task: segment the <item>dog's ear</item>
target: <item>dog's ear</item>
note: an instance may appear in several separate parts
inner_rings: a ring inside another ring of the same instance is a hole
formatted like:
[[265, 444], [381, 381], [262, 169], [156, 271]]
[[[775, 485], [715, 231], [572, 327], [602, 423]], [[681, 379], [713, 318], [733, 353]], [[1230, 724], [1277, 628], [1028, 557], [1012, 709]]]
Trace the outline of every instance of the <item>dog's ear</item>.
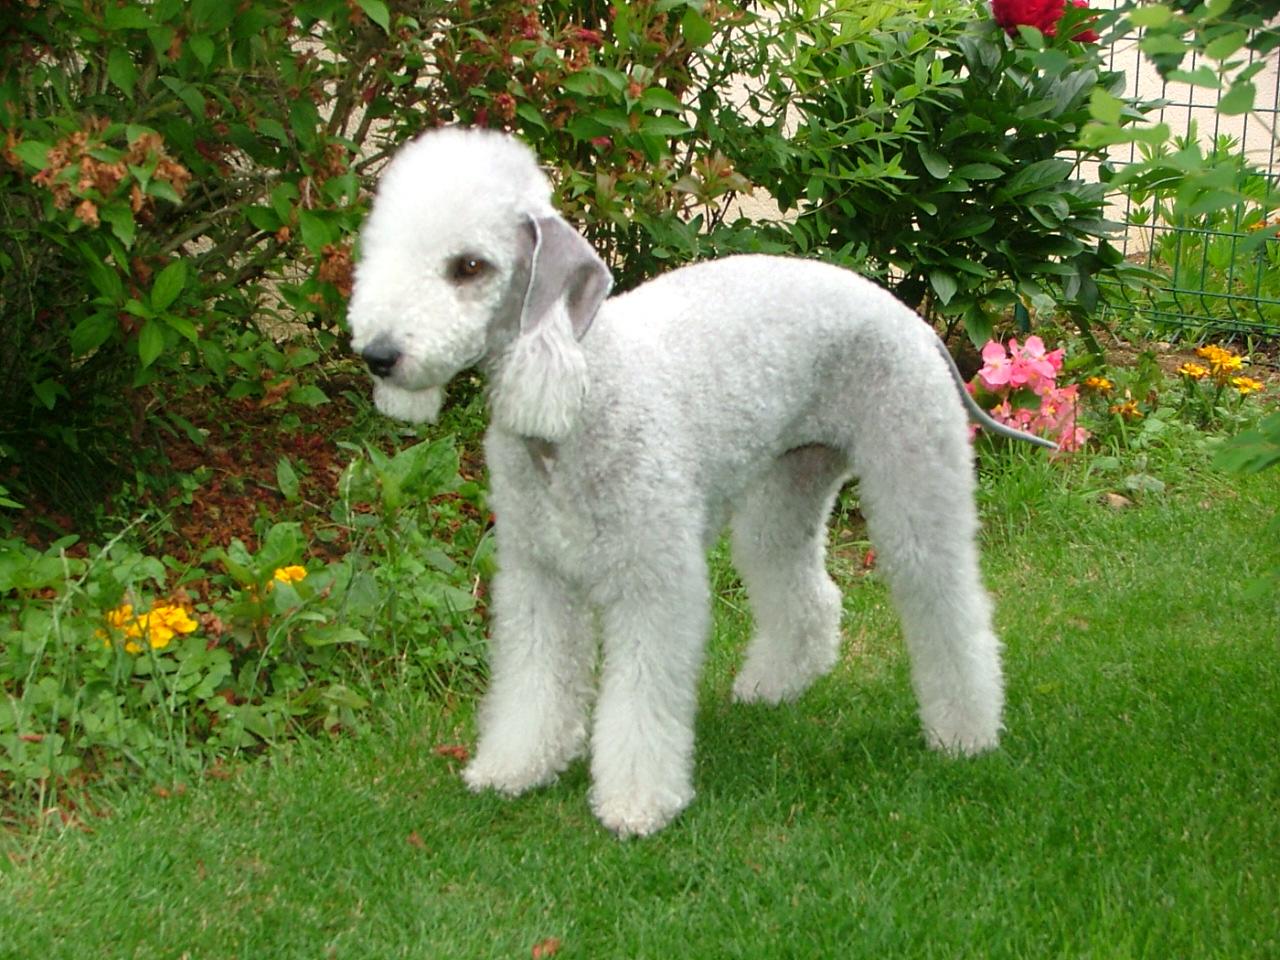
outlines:
[[496, 373], [491, 400], [494, 421], [518, 435], [559, 442], [569, 434], [577, 418], [589, 383], [586, 362], [578, 341], [584, 336], [613, 284], [611, 273], [589, 244], [558, 216], [531, 218], [525, 223], [532, 239], [527, 286], [522, 302], [519, 333], [506, 352]]
[[599, 308], [612, 288], [613, 276], [588, 242], [559, 217], [530, 218], [526, 223], [534, 238], [531, 268], [521, 316], [521, 332], [526, 333], [547, 322], [562, 308], [569, 319], [574, 338], [580, 339], [585, 335]]

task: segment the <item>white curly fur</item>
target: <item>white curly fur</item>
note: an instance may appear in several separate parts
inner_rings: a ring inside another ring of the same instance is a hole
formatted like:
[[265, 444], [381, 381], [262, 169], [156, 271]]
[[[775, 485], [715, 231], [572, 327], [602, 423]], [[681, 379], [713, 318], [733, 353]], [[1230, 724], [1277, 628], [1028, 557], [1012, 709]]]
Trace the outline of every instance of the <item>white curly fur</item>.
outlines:
[[[549, 186], [526, 147], [498, 134], [446, 129], [425, 135], [402, 150], [385, 174], [364, 233], [350, 315], [355, 350], [395, 358], [375, 387], [376, 402], [388, 415], [431, 420], [445, 382], [469, 364], [487, 368], [493, 417], [486, 441], [499, 560], [492, 596], [491, 681], [479, 713], [477, 749], [463, 776], [471, 787], [515, 794], [551, 781], [589, 748], [593, 810], [618, 835], [647, 835], [664, 826], [691, 801], [697, 681], [711, 618], [705, 553], [728, 521], [735, 562], [747, 586], [757, 625], [733, 689], [739, 701], [775, 703], [797, 697], [837, 660], [842, 596], [824, 569], [825, 522], [839, 487], [852, 473], [903, 625], [928, 744], [967, 755], [997, 744], [1003, 699], [999, 649], [977, 563], [973, 475], [964, 408], [932, 331], [915, 314], [868, 280], [826, 264], [765, 256], [736, 257], [681, 268], [616, 298], [571, 319], [571, 291], [540, 321], [521, 318], [542, 240], [531, 240], [530, 221], [553, 219]], [[460, 256], [484, 261], [483, 272], [464, 281], [450, 271]]]

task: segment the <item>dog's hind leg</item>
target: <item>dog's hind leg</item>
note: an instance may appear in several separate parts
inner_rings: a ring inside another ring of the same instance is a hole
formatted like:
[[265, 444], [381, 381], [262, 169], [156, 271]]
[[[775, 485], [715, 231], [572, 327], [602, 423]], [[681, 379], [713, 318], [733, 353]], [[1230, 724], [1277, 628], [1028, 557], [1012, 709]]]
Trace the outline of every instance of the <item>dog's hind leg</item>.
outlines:
[[592, 617], [586, 604], [574, 598], [558, 580], [508, 552], [493, 584], [493, 622], [490, 646], [490, 684], [479, 711], [477, 752], [463, 774], [471, 789], [493, 788], [511, 795], [550, 782], [584, 749], [596, 651]]
[[991, 605], [981, 580], [976, 542], [977, 522], [971, 454], [962, 427], [934, 432], [904, 418], [895, 425], [880, 422], [863, 436], [865, 455], [855, 458], [862, 507], [900, 618], [912, 664], [912, 675], [926, 737], [932, 747], [967, 754], [995, 747], [1001, 727], [1003, 688], [998, 641], [991, 626]]
[[841, 593], [825, 570], [826, 524], [835, 497], [849, 469], [844, 454], [828, 447], [815, 445], [796, 448], [777, 460], [736, 506], [732, 520], [733, 559], [746, 585], [755, 619], [755, 631], [733, 688], [737, 701], [776, 703], [798, 697], [818, 677], [830, 670], [837, 660], [840, 645]]

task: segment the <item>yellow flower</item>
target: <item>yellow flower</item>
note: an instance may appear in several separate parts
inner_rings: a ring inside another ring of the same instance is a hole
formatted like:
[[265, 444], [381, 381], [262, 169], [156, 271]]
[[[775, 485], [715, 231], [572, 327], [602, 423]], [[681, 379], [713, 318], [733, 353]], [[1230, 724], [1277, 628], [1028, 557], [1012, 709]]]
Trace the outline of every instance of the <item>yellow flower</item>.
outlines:
[[1215, 375], [1221, 375], [1227, 372], [1236, 371], [1242, 369], [1243, 361], [1241, 357], [1227, 354], [1210, 362], [1212, 371]]
[[143, 643], [151, 649], [162, 649], [168, 646], [175, 635], [192, 633], [197, 630], [199, 625], [184, 608], [176, 605], [158, 605], [148, 612], [135, 614], [132, 604], [125, 604], [107, 613], [106, 620], [110, 627], [124, 634], [125, 639], [124, 648], [127, 652], [136, 654], [144, 649]]
[[1264, 387], [1263, 383], [1248, 377], [1240, 376], [1231, 379], [1232, 386], [1235, 386], [1241, 395], [1247, 395], [1251, 393], [1263, 391]]
[[303, 567], [299, 565], [292, 565], [276, 569], [273, 574], [273, 579], [285, 583], [293, 583], [298, 582], [306, 578], [308, 574], [307, 570]]
[[107, 613], [106, 618], [108, 625], [118, 630], [123, 630], [133, 621], [133, 606], [130, 604], [125, 604]]
[[1084, 386], [1088, 388], [1104, 394], [1108, 393], [1113, 389], [1114, 385], [1109, 379], [1099, 376], [1090, 376], [1084, 382]]
[[1220, 346], [1211, 344], [1207, 344], [1196, 349], [1195, 353], [1199, 356], [1212, 362], [1217, 358], [1231, 356], [1231, 352]]
[[1231, 372], [1242, 370], [1243, 358], [1237, 355], [1232, 351], [1216, 345], [1206, 345], [1196, 349], [1196, 354], [1208, 360], [1210, 370], [1219, 384], [1225, 384]]
[[1202, 365], [1192, 362], [1183, 363], [1176, 372], [1194, 380], [1201, 380], [1209, 375], [1209, 370]]

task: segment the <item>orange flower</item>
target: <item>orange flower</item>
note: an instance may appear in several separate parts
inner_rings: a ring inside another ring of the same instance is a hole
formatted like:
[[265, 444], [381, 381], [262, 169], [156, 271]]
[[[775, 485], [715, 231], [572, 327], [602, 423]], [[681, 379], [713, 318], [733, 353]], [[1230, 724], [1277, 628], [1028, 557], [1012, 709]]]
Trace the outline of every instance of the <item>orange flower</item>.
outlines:
[[1126, 390], [1125, 398], [1122, 402], [1111, 405], [1109, 409], [1111, 413], [1120, 415], [1126, 419], [1140, 419], [1143, 415], [1139, 409], [1136, 402]]
[[1103, 394], [1109, 393], [1114, 387], [1113, 382], [1106, 378], [1101, 376], [1090, 376], [1084, 382], [1085, 387]]
[[1249, 377], [1239, 376], [1231, 379], [1231, 384], [1236, 387], [1239, 392], [1242, 396], [1257, 392], [1261, 392], [1265, 388], [1263, 383]]

